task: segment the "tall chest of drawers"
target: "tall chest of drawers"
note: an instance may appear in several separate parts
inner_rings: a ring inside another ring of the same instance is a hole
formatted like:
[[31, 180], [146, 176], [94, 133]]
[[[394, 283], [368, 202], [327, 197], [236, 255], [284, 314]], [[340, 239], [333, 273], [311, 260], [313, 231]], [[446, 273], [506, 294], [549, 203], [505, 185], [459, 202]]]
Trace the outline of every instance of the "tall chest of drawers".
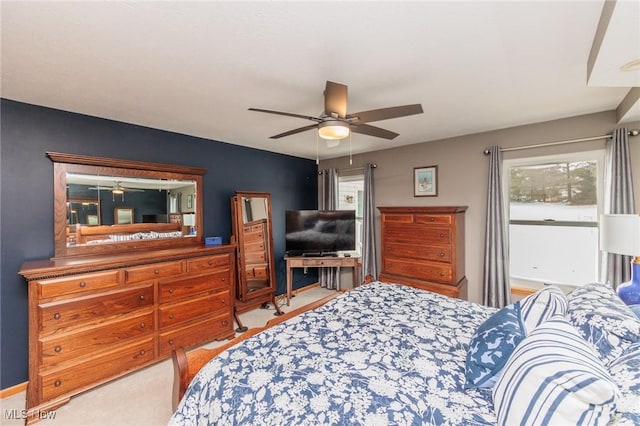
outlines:
[[379, 278], [382, 281], [403, 283], [449, 296], [463, 299], [467, 297], [467, 280], [465, 276], [465, 268], [464, 217], [467, 206], [448, 206], [444, 207], [378, 207], [381, 213], [381, 261], [382, 271]]
[[235, 271], [235, 245], [227, 246], [161, 250], [131, 256], [104, 256], [82, 259], [26, 262], [19, 273], [29, 281], [29, 381], [27, 389], [27, 417], [52, 409], [68, 401], [70, 397], [120, 376], [169, 357], [173, 348], [189, 347], [212, 340], [234, 337], [233, 313]]

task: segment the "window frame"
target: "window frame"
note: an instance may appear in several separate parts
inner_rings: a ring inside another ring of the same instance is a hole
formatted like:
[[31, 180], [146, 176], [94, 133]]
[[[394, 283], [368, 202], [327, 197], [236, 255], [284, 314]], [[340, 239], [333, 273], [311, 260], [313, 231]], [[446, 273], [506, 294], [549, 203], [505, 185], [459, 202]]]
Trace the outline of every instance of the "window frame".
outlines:
[[[568, 153], [543, 155], [503, 159], [502, 166], [503, 171], [502, 176], [503, 202], [503, 214], [506, 219], [505, 228], [509, 249], [511, 253], [510, 225], [541, 226], [560, 226], [565, 227], [598, 228], [601, 215], [605, 212], [605, 188], [606, 150], [602, 148], [597, 150], [579, 151]], [[522, 167], [549, 164], [572, 162], [579, 162], [582, 161], [597, 161], [596, 182], [597, 212], [595, 221], [575, 221], [549, 220], [526, 220], [518, 219], [510, 220], [510, 168], [515, 167]], [[545, 284], [571, 285], [571, 283], [553, 283], [546, 280], [513, 276], [511, 272], [511, 256], [509, 256], [509, 278], [510, 286], [520, 286], [537, 288]], [[603, 263], [606, 259], [598, 248], [596, 276], [598, 280], [602, 281], [604, 270]]]
[[343, 175], [338, 175], [338, 203], [337, 208], [341, 209], [342, 202], [341, 204], [342, 197], [341, 184], [344, 183], [359, 182], [362, 186], [362, 190], [357, 190], [353, 201], [354, 207], [353, 209], [356, 213], [356, 234], [358, 238], [356, 242], [356, 247], [355, 251], [358, 255], [362, 255], [362, 236], [364, 216], [363, 211], [358, 212], [358, 207], [363, 205], [363, 200], [358, 199], [360, 194], [364, 195], [364, 172], [360, 173], [352, 174], [341, 176]]

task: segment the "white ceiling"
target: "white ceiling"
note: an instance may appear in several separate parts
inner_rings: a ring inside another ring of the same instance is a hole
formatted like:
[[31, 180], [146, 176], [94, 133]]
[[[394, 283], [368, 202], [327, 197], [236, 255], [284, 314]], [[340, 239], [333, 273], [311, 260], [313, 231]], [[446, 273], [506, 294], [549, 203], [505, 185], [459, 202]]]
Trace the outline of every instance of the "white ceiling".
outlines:
[[[352, 135], [352, 151], [356, 153], [584, 114], [616, 109], [634, 86], [640, 86], [640, 70], [621, 72], [622, 65], [640, 58], [640, 1], [618, 0], [604, 32], [588, 82], [587, 64], [605, 2], [601, 1], [517, 1], [255, 2], [230, 1], [188, 2], [1, 2], [2, 81], [1, 94], [4, 98], [307, 158], [316, 158], [316, 133], [311, 131], [273, 141], [269, 136], [313, 123], [305, 120], [248, 111], [249, 106], [316, 116], [322, 112], [325, 80], [331, 80], [349, 85], [348, 113], [421, 102], [425, 114], [371, 123], [401, 134], [392, 141], [356, 134]], [[350, 152], [348, 139], [329, 149], [321, 140], [319, 158], [339, 157]], [[635, 100], [621, 122], [640, 120], [640, 101]]]

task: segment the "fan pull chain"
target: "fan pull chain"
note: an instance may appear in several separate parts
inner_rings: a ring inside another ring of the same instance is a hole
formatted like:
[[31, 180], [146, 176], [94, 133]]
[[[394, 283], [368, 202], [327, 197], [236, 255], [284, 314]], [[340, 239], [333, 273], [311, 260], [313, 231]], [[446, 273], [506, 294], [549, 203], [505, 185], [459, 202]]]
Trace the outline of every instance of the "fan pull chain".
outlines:
[[349, 164], [352, 165], [352, 132], [349, 132]]
[[314, 132], [316, 133], [316, 165], [319, 165], [319, 146], [318, 148], [319, 142], [319, 137], [318, 132]]

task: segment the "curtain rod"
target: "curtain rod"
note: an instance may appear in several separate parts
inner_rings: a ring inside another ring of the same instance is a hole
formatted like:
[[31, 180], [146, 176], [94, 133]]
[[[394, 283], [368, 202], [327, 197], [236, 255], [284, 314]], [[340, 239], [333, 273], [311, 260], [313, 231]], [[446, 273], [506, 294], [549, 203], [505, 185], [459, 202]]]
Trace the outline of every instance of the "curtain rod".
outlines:
[[[500, 149], [501, 152], [514, 151], [542, 147], [567, 144], [581, 142], [611, 138], [613, 134], [608, 134], [606, 135], [598, 136], [576, 139], [553, 142], [537, 144], [521, 146], [517, 147], [505, 148]], [[627, 132], [628, 136], [638, 136], [640, 133], [640, 129], [633, 129]], [[483, 151], [485, 155], [489, 155], [490, 151], [487, 148]]]
[[[338, 172], [346, 172], [353, 171], [364, 170], [364, 167], [354, 167], [356, 168], [338, 169], [337, 168]], [[373, 163], [372, 166], [373, 168], [377, 168], [377, 164]], [[323, 171], [318, 171], [319, 176], [320, 175], [323, 174]]]

